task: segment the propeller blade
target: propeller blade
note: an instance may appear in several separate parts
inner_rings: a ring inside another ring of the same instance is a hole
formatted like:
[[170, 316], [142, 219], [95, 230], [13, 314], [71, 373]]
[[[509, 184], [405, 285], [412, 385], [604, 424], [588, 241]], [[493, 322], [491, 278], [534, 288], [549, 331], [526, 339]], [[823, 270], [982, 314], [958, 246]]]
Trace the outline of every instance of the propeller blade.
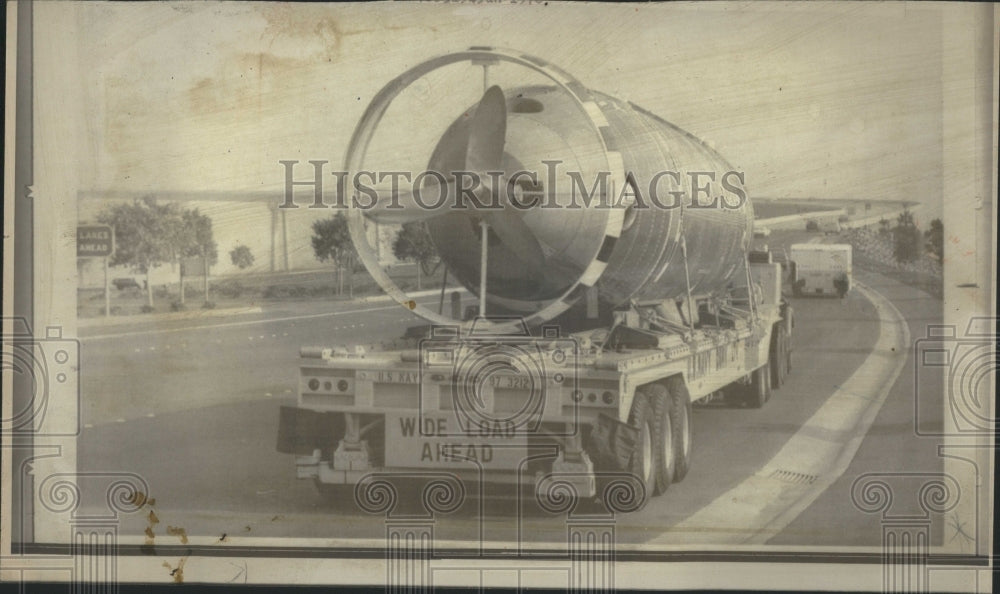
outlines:
[[465, 165], [467, 170], [481, 172], [501, 170], [504, 150], [507, 118], [505, 96], [499, 86], [494, 85], [485, 92], [477, 107], [470, 124]]
[[[376, 203], [372, 208], [364, 210], [364, 216], [378, 223], [397, 224], [426, 220], [447, 213], [453, 198], [454, 179], [447, 181], [443, 187], [430, 176], [421, 188], [413, 190], [398, 189], [394, 197], [391, 187], [374, 188], [377, 195]], [[367, 203], [368, 197], [362, 196], [359, 200]], [[437, 208], [427, 208], [427, 206], [437, 206]]]
[[[480, 172], [482, 182], [487, 183], [486, 172], [502, 170], [506, 130], [506, 99], [500, 87], [495, 85], [487, 89], [477, 107], [470, 124], [465, 163], [467, 170]], [[488, 210], [477, 213], [493, 228], [503, 245], [516, 256], [521, 263], [539, 274], [544, 267], [545, 254], [533, 232], [514, 210], [508, 206], [505, 188], [485, 188], [490, 192], [498, 192], [505, 207], [501, 210]]]
[[[465, 154], [465, 169], [475, 171], [497, 171], [501, 168], [506, 131], [506, 100], [500, 87], [494, 85], [485, 92], [470, 122]], [[447, 182], [447, 194], [444, 200], [440, 199], [441, 186], [432, 178], [428, 178], [424, 186], [415, 192], [399, 190], [394, 197], [390, 188], [376, 189], [378, 200], [373, 207], [365, 211], [365, 217], [380, 223], [397, 224], [425, 220], [445, 213], [448, 206], [454, 203], [454, 177]], [[427, 209], [420, 204], [429, 205], [441, 204], [441, 209]]]
[[483, 216], [486, 221], [496, 233], [504, 247], [511, 251], [520, 262], [527, 267], [539, 278], [544, 278], [546, 257], [544, 250], [533, 232], [515, 211], [509, 208], [501, 210], [483, 211]]

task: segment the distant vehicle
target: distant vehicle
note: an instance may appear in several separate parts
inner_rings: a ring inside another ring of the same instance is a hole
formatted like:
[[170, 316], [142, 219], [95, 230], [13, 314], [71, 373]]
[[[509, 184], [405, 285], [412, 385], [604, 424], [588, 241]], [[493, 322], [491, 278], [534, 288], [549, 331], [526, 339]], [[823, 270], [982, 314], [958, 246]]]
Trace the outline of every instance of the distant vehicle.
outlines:
[[762, 228], [754, 229], [753, 234], [754, 237], [758, 237], [763, 238], [769, 237], [771, 234], [771, 229], [764, 227]]
[[810, 295], [837, 295], [843, 298], [850, 289], [852, 274], [852, 249], [850, 244], [792, 244], [789, 251], [789, 258], [792, 262], [792, 287], [795, 296]]
[[840, 233], [841, 229], [840, 220], [826, 220], [819, 223], [819, 228], [823, 233], [827, 235]]
[[112, 280], [112, 284], [120, 291], [128, 289], [142, 289], [142, 286], [134, 278], [130, 277], [124, 277], [120, 278], [116, 278]]

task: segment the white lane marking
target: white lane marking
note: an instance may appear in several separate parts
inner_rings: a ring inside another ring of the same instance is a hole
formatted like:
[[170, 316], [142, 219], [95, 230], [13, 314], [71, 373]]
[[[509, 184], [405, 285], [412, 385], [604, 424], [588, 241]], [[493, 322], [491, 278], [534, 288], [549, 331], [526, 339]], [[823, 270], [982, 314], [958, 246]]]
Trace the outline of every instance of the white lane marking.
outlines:
[[[777, 534], [797, 517], [846, 471], [906, 363], [910, 337], [905, 318], [887, 298], [857, 282], [854, 286], [875, 306], [880, 326], [879, 337], [870, 355], [763, 468], [654, 540], [655, 544], [678, 543], [720, 543], [762, 544]], [[774, 477], [777, 470], [816, 476], [812, 484], [796, 484]]]
[[326, 317], [391, 310], [403, 307], [396, 304], [386, 306], [312, 314], [308, 314], [265, 319], [223, 323], [198, 326], [187, 326], [179, 328], [159, 329], [144, 331], [135, 331], [77, 338], [82, 341], [99, 340], [132, 336], [146, 336], [156, 334], [234, 327], [240, 327], [261, 324], [292, 321], [294, 325], [296, 320], [313, 319]]

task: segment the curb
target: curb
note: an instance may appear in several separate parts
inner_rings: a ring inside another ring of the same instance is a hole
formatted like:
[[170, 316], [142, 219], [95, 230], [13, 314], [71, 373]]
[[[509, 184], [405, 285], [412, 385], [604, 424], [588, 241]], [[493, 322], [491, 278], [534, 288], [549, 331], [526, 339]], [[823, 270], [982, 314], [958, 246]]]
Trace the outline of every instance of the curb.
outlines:
[[[248, 306], [248, 307], [156, 313], [121, 316], [86, 318], [77, 319], [77, 327], [81, 329], [86, 328], [133, 324], [138, 323], [211, 318], [237, 315], [262, 313], [262, 306]], [[348, 306], [392, 302], [393, 300], [389, 295], [383, 294], [374, 296], [362, 297], [341, 302]], [[416, 299], [440, 294], [440, 288], [407, 293], [409, 297]], [[465, 293], [465, 289], [451, 288]]]
[[259, 306], [247, 307], [174, 312], [141, 314], [126, 316], [118, 316], [77, 319], [77, 328], [88, 328], [158, 321], [167, 321], [208, 318], [247, 314], [261, 313], [263, 309]]
[[[385, 302], [389, 302], [394, 300], [387, 294], [359, 298], [344, 302], [351, 304], [361, 304]], [[414, 299], [423, 297], [440, 295], [441, 291], [439, 287], [438, 289], [434, 289], [410, 292], [407, 296]], [[455, 291], [456, 290], [464, 293], [468, 292], [463, 288], [459, 288], [453, 287], [449, 290]]]

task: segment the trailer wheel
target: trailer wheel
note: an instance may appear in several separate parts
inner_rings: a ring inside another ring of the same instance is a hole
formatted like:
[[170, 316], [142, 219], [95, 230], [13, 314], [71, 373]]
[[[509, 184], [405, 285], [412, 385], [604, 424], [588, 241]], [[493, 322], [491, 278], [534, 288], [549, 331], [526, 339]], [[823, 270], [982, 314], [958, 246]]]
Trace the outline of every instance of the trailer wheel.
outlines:
[[774, 326], [769, 357], [769, 370], [772, 390], [778, 389], [783, 385], [785, 376], [784, 372], [785, 358], [784, 354], [785, 348], [785, 332], [783, 323], [779, 323]]
[[781, 358], [779, 359], [781, 380], [782, 385], [786, 383], [790, 368], [790, 337], [786, 327], [782, 324], [781, 337]]
[[683, 380], [679, 378], [674, 378], [668, 384], [671, 400], [671, 417], [672, 431], [675, 442], [673, 449], [674, 458], [673, 481], [678, 482], [682, 481], [690, 469], [692, 442], [691, 411], [691, 400]]
[[771, 392], [770, 373], [770, 365], [764, 365], [753, 372], [752, 382], [746, 394], [746, 403], [751, 408], [761, 408], [769, 400]]
[[646, 388], [636, 392], [629, 418], [629, 424], [638, 430], [638, 439], [629, 462], [629, 472], [635, 476], [642, 484], [643, 492], [637, 495], [642, 500], [638, 507], [643, 508], [655, 491], [659, 454], [656, 445], [656, 439], [659, 432], [656, 412]]
[[653, 446], [656, 451], [654, 455], [653, 482], [654, 489], [653, 494], [658, 495], [666, 491], [673, 479], [675, 468], [675, 447], [677, 442], [674, 429], [672, 397], [667, 387], [661, 384], [656, 383], [645, 386], [640, 389], [650, 403], [655, 423], [655, 430], [653, 434]]

